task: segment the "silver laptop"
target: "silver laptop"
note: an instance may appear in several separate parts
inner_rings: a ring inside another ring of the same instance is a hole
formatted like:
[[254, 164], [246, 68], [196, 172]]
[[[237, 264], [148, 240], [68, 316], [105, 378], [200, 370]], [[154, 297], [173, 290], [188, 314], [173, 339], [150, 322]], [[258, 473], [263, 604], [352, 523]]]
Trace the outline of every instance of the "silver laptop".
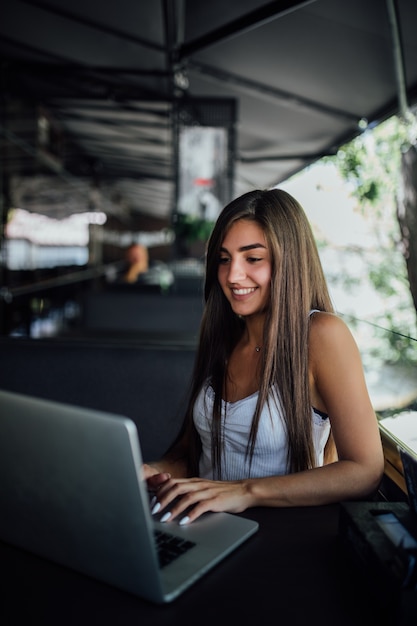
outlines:
[[[148, 600], [158, 603], [170, 602], [257, 531], [259, 525], [252, 520], [226, 513], [210, 513], [186, 526], [180, 526], [175, 521], [163, 524], [151, 516], [149, 498], [146, 483], [141, 477], [142, 458], [136, 425], [126, 417], [44, 400], [0, 390], [0, 539]], [[158, 553], [156, 535], [160, 531], [175, 537], [174, 542], [181, 545], [182, 554], [170, 562], [162, 561]]]

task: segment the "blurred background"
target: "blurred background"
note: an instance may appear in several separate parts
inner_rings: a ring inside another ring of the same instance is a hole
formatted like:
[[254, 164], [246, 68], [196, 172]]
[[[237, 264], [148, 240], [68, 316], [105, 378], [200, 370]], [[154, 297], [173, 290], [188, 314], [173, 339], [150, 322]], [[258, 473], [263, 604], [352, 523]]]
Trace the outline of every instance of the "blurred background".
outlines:
[[[374, 403], [385, 423], [405, 437], [401, 420], [407, 419], [408, 440], [416, 447], [417, 174], [416, 141], [417, 67], [416, 0], [381, 0], [237, 1], [163, 0], [98, 4], [89, 0], [2, 0], [0, 27], [1, 90], [0, 111], [0, 336], [13, 339], [124, 340], [194, 348], [203, 304], [205, 245], [219, 211], [231, 199], [254, 188], [283, 187], [301, 201], [312, 223], [336, 307], [358, 338]], [[145, 252], [145, 266], [135, 262], [135, 280], [125, 279], [133, 250]]]

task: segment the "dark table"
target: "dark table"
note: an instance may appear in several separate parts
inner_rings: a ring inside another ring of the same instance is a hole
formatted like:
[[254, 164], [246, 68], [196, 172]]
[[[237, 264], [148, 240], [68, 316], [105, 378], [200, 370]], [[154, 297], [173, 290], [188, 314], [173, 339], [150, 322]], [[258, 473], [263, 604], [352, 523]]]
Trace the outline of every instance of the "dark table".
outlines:
[[0, 625], [7, 626], [38, 624], [42, 626], [92, 625], [103, 626], [144, 625], [165, 626], [221, 626], [225, 624], [240, 626], [330, 624], [335, 626], [392, 625], [393, 621], [370, 591], [364, 574], [342, 549], [338, 537], [339, 505], [321, 507], [278, 509], [254, 509], [245, 511], [244, 516], [257, 520], [260, 524], [259, 532], [171, 604], [160, 606], [152, 604], [6, 544], [0, 542], [0, 562], [2, 581], [0, 604]]

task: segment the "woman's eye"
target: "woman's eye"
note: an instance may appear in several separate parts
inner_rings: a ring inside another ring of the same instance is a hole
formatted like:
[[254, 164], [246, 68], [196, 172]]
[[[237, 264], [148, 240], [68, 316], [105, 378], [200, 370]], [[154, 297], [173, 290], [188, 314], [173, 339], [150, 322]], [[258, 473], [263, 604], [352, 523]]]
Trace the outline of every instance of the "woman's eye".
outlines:
[[221, 265], [226, 264], [229, 260], [229, 258], [227, 257], [220, 257], [219, 261], [219, 265], [220, 263]]
[[246, 260], [250, 263], [255, 263], [261, 261], [262, 259], [258, 257], [250, 257]]

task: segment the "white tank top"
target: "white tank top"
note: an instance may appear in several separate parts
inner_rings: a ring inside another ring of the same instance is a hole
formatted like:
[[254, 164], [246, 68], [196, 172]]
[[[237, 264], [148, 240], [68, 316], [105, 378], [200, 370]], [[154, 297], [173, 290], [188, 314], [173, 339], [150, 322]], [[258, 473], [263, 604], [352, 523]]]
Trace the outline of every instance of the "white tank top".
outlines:
[[[251, 466], [246, 456], [246, 452], [252, 420], [257, 402], [258, 392], [236, 402], [222, 402], [222, 420], [223, 442], [222, 471], [221, 480], [237, 480], [250, 477], [254, 478], [286, 474], [289, 470], [287, 463], [288, 450], [286, 428], [278, 395], [275, 390], [270, 397], [270, 402], [262, 409]], [[211, 479], [215, 478], [211, 460], [211, 425], [213, 410], [214, 391], [210, 385], [206, 385], [201, 390], [194, 405], [193, 420], [202, 442], [202, 451], [199, 468], [200, 477]], [[314, 447], [317, 465], [323, 465], [324, 448], [330, 432], [330, 423], [328, 418], [322, 416], [312, 409], [312, 427]]]

